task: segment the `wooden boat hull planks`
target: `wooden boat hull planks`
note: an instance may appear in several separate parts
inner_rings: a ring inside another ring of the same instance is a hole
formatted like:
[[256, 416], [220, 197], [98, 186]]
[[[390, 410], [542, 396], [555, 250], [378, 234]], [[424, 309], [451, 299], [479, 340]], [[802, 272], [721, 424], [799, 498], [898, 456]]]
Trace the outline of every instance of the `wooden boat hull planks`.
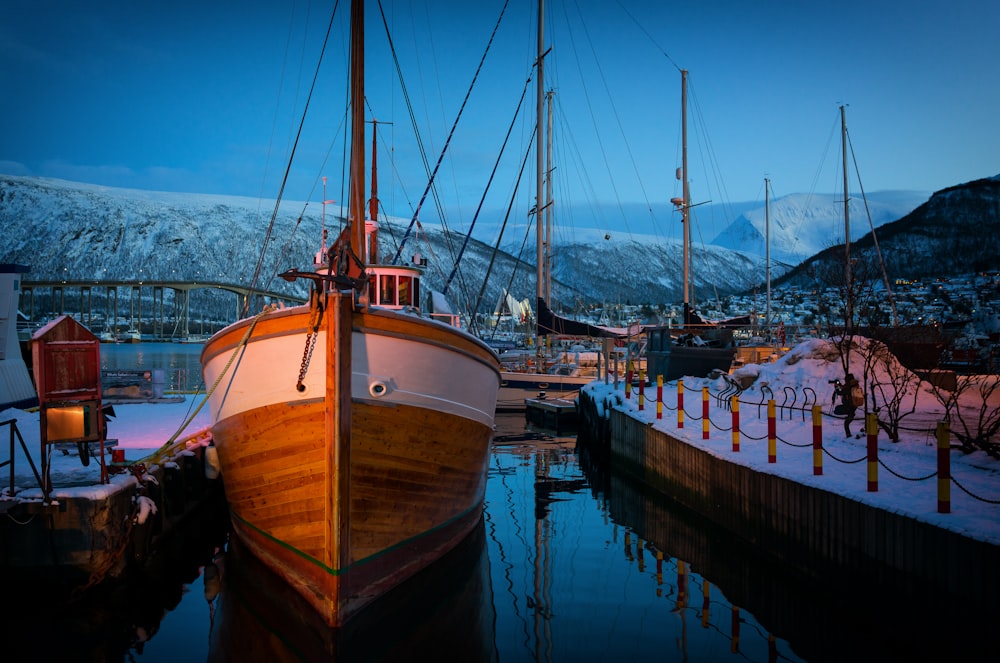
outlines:
[[[335, 329], [331, 321], [318, 340], [301, 391], [296, 388], [296, 375], [286, 369], [300, 366], [309, 308], [299, 307], [261, 317], [243, 348], [248, 323], [237, 323], [208, 342], [203, 357], [207, 380], [221, 379], [209, 402], [216, 422], [212, 427], [236, 534], [246, 546], [300, 592], [331, 625], [340, 625], [368, 603], [426, 566], [459, 543], [481, 517], [492, 428], [492, 411], [499, 385], [499, 368], [490, 350], [466, 333], [409, 315], [380, 311], [353, 314], [348, 350], [351, 358], [348, 444], [338, 451], [334, 407], [337, 400], [336, 347], [326, 346]], [[233, 355], [232, 367], [222, 374]]]

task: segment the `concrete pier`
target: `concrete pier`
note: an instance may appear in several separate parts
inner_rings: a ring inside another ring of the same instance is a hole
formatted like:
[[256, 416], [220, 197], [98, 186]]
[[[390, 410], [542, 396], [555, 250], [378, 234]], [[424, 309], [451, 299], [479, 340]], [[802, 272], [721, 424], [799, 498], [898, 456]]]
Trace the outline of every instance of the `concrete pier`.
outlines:
[[873, 590], [936, 597], [942, 609], [969, 609], [972, 605], [995, 611], [995, 593], [1000, 584], [1000, 547], [897, 513], [874, 507], [846, 496], [730, 462], [653, 427], [608, 404], [598, 402], [584, 389], [580, 395], [580, 440], [600, 462], [652, 488], [752, 544], [757, 549], [808, 576], [831, 582], [847, 578], [853, 583], [869, 583]]

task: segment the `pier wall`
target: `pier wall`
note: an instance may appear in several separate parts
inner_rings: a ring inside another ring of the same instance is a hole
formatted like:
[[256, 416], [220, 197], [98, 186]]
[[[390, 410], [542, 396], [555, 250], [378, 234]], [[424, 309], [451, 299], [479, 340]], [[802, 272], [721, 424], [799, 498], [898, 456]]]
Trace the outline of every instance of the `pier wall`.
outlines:
[[133, 476], [106, 486], [77, 487], [65, 492], [56, 484], [50, 504], [37, 497], [20, 497], [41, 491], [24, 491], [15, 499], [4, 503], [6, 514], [0, 521], [0, 577], [6, 586], [12, 583], [30, 583], [37, 587], [78, 590], [112, 579], [120, 578], [131, 570], [143, 568], [183, 523], [218, 504], [225, 505], [221, 478], [207, 478], [204, 439], [181, 442], [158, 457], [139, 461], [125, 469]]
[[718, 458], [603, 403], [597, 403], [589, 393], [580, 392], [580, 439], [613, 470], [634, 478], [734, 534], [775, 559], [808, 576], [827, 581], [838, 578], [873, 582], [882, 590], [937, 595], [946, 603], [992, 605], [1000, 582], [1000, 548], [909, 517], [867, 505], [847, 496], [811, 487]]

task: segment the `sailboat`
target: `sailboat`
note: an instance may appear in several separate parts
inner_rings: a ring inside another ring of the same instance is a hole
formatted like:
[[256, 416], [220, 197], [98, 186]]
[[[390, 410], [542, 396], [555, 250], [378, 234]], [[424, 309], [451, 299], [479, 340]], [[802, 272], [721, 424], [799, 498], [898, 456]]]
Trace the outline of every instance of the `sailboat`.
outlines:
[[307, 305], [263, 311], [220, 330], [206, 342], [201, 358], [211, 419], [235, 535], [246, 548], [298, 591], [331, 627], [340, 627], [373, 601], [458, 545], [480, 521], [500, 378], [498, 357], [484, 342], [458, 328], [414, 312], [419, 302], [421, 265], [378, 265], [376, 220], [364, 218], [364, 0], [351, 1], [351, 131], [348, 225], [314, 271], [289, 270], [282, 277], [308, 279], [311, 290]]
[[736, 353], [732, 329], [706, 322], [694, 310], [690, 303], [691, 205], [687, 163], [687, 70], [682, 70], [682, 166], [677, 176], [682, 180], [682, 197], [670, 200], [682, 212], [683, 232], [683, 324], [680, 329], [662, 325], [646, 328], [647, 339], [646, 352], [648, 376], [661, 376], [666, 382], [687, 376], [704, 377], [715, 371], [728, 372]]
[[526, 409], [525, 399], [543, 398], [575, 399], [582, 387], [598, 378], [600, 358], [598, 351], [583, 352], [594, 357], [589, 366], [581, 366], [580, 351], [563, 352], [560, 356], [553, 356], [544, 339], [553, 336], [565, 336], [595, 338], [618, 338], [622, 335], [614, 331], [558, 316], [548, 307], [551, 280], [544, 248], [548, 243], [545, 237], [552, 231], [543, 224], [543, 212], [551, 213], [551, 196], [544, 193], [544, 186], [552, 169], [543, 162], [547, 151], [543, 149], [544, 123], [544, 2], [540, 1], [538, 7], [536, 102], [536, 192], [535, 216], [536, 236], [536, 289], [535, 334], [538, 341], [534, 355], [529, 359], [531, 364], [507, 365], [501, 373], [501, 388], [498, 396], [497, 409], [506, 411]]

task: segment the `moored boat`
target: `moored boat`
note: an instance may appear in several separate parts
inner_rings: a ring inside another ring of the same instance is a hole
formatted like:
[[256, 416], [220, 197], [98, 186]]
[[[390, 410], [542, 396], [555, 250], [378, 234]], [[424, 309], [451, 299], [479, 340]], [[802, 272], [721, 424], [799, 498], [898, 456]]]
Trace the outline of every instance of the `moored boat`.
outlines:
[[235, 534], [246, 547], [300, 593], [329, 625], [340, 627], [365, 606], [457, 546], [480, 520], [499, 381], [499, 361], [487, 344], [453, 325], [419, 314], [421, 268], [417, 265], [378, 265], [376, 222], [364, 220], [364, 174], [363, 0], [353, 0], [351, 14], [351, 177], [348, 225], [314, 272], [287, 271], [282, 277], [308, 279], [312, 289], [307, 305], [267, 310], [222, 329], [207, 341], [201, 357], [217, 447]]

